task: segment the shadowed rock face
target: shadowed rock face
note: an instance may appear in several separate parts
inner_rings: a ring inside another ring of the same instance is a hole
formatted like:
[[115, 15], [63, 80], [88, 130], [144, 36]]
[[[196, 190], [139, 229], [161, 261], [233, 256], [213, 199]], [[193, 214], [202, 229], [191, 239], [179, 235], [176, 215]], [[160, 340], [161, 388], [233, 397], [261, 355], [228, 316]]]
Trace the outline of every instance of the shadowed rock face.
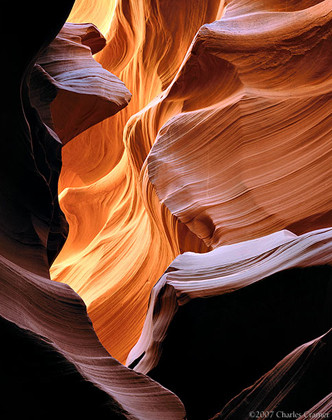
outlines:
[[331, 408], [331, 394], [325, 395], [331, 387], [331, 369], [327, 368], [331, 350], [331, 330], [325, 334], [313, 340], [298, 347], [283, 359], [253, 385], [243, 391], [228, 403], [224, 408], [213, 420], [246, 418], [249, 412], [274, 411], [280, 418], [283, 413], [298, 413], [297, 418], [309, 418], [310, 413], [327, 418]]
[[[25, 268], [41, 275], [48, 275], [48, 269], [64, 242], [69, 228], [59, 207], [57, 193], [58, 178], [61, 167], [61, 151], [58, 142], [42, 121], [36, 109], [31, 106], [29, 79], [36, 58], [58, 33], [73, 3], [62, 1], [54, 9], [54, 16], [47, 24], [46, 20], [39, 23], [37, 15], [43, 16], [46, 8], [39, 1], [31, 5], [23, 5], [17, 20], [17, 36], [21, 40], [16, 50], [11, 43], [4, 43], [4, 54], [8, 59], [8, 77], [4, 86], [3, 96], [4, 108], [0, 118], [3, 130], [1, 145], [0, 184], [0, 240], [1, 254]], [[9, 5], [9, 11], [14, 6]]]
[[91, 416], [102, 419], [110, 418], [115, 420], [128, 419], [127, 415], [107, 394], [96, 387], [89, 381], [84, 380], [73, 364], [72, 364], [41, 337], [36, 336], [27, 330], [22, 329], [2, 318], [0, 322], [2, 344], [1, 345], [1, 378], [2, 400], [2, 415], [6, 418], [27, 418], [30, 414], [36, 419], [42, 419], [50, 415], [62, 417], [67, 416], [71, 418]]
[[112, 358], [100, 343], [88, 317], [84, 303], [80, 298], [68, 285], [55, 282], [26, 270], [0, 256], [0, 310], [1, 316], [21, 328], [26, 329], [44, 338], [70, 362], [74, 364], [76, 368], [84, 378], [111, 396], [111, 401], [115, 400], [120, 411], [127, 411], [129, 419], [149, 419], [154, 420], [155, 416], [162, 419], [182, 419], [184, 415], [184, 408], [179, 399], [169, 391], [146, 376], [135, 372], [120, 364], [116, 359]]
[[178, 309], [193, 299], [212, 297], [230, 293], [260, 281], [276, 273], [297, 267], [309, 267], [315, 265], [330, 264], [332, 257], [332, 234], [331, 229], [324, 229], [297, 236], [288, 231], [277, 232], [266, 237], [231, 245], [219, 247], [205, 254], [185, 253], [175, 259], [154, 287], [151, 294], [150, 305], [140, 340], [132, 350], [128, 358], [128, 363], [132, 363], [144, 353], [136, 369], [146, 373], [157, 365], [160, 354], [160, 347], [167, 333], [167, 329]]
[[[10, 77], [5, 88], [5, 98], [8, 90], [8, 105], [3, 111], [4, 140], [1, 144], [1, 183], [0, 187], [1, 201], [0, 236], [4, 255], [30, 270], [44, 275], [48, 273], [48, 268], [62, 247], [68, 232], [68, 226], [58, 202], [58, 180], [61, 167], [61, 143], [67, 141], [82, 130], [119, 110], [129, 102], [130, 94], [121, 81], [105, 70], [93, 60], [91, 53], [99, 50], [104, 44], [104, 39], [92, 25], [66, 25], [52, 43], [48, 45], [61, 26], [50, 23], [50, 28], [40, 25], [40, 39], [32, 29], [22, 42], [22, 54], [13, 57], [11, 48], [7, 49], [11, 65]], [[32, 8], [26, 10], [27, 16], [36, 11]], [[69, 11], [71, 2], [62, 10]], [[25, 26], [22, 22], [21, 31], [25, 32]], [[38, 64], [34, 63], [37, 58]]]

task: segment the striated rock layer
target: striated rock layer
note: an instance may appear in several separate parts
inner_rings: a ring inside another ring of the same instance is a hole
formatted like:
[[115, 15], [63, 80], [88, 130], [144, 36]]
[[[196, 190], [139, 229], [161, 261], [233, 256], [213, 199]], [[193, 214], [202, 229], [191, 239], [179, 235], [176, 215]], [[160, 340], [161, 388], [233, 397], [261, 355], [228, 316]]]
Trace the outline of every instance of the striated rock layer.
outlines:
[[88, 416], [100, 418], [111, 418], [115, 420], [126, 419], [128, 414], [121, 410], [108, 394], [94, 386], [91, 382], [83, 380], [82, 376], [72, 364], [49, 344], [37, 337], [27, 330], [22, 329], [0, 317], [1, 339], [1, 357], [2, 418], [27, 418], [31, 416], [35, 419], [43, 419], [52, 409], [52, 416], [75, 418], [80, 417], [84, 418]]
[[[189, 419], [209, 419], [240, 392], [249, 386], [296, 347], [326, 331], [327, 323], [331, 324], [331, 319], [326, 316], [332, 299], [326, 299], [324, 295], [330, 290], [331, 283], [322, 282], [331, 276], [324, 277], [324, 270], [318, 269], [283, 273], [283, 276], [275, 276], [266, 280], [277, 281], [270, 287], [272, 283], [260, 283], [231, 296], [225, 295], [220, 299], [212, 298], [192, 302], [178, 312], [165, 340], [163, 353], [158, 366], [149, 372], [150, 376], [177, 393], [185, 405]], [[319, 346], [325, 348], [323, 354], [313, 353], [310, 361], [303, 357], [298, 363], [297, 370], [289, 380], [287, 389], [271, 389], [275, 383], [276, 377], [267, 378], [266, 388], [261, 389], [256, 400], [245, 398], [242, 410], [234, 414], [234, 419], [250, 418], [251, 407], [248, 402], [269, 408], [269, 404], [265, 405], [267, 398], [275, 397], [274, 408], [288, 412], [296, 411], [302, 413], [309, 409], [328, 394], [331, 389], [331, 377], [328, 363], [330, 351], [323, 339]], [[293, 303], [299, 306], [303, 302], [315, 310], [314, 317], [310, 312], [300, 315], [293, 310]], [[320, 282], [316, 283], [310, 276], [320, 275]], [[302, 377], [303, 370], [308, 375], [305, 381]], [[284, 371], [278, 375], [286, 380]], [[299, 294], [294, 291], [296, 285], [299, 289]], [[289, 285], [292, 293], [287, 293]], [[242, 304], [239, 310], [238, 303]]]
[[[66, 401], [57, 404], [55, 395], [46, 394], [41, 384], [75, 389], [70, 413], [102, 417], [150, 420], [165, 419], [249, 418], [250, 411], [297, 410], [300, 418], [328, 413], [331, 408], [329, 360], [331, 319], [331, 144], [330, 140], [332, 1], [208, 0], [107, 0], [76, 3], [69, 18], [77, 23], [64, 23], [74, 2], [59, 1], [48, 16], [44, 4], [22, 5], [16, 24], [20, 40], [19, 45], [4, 44], [7, 63], [3, 99], [7, 106], [2, 116], [3, 139], [0, 156], [0, 326], [6, 342], [2, 349], [8, 399], [16, 391], [16, 399], [26, 405], [22, 415], [43, 416], [43, 408], [56, 403], [58, 412]], [[75, 412], [75, 391], [86, 400]], [[42, 404], [31, 405], [28, 397], [36, 393]], [[17, 347], [26, 353], [26, 362], [20, 362]], [[21, 415], [16, 405], [8, 416]], [[29, 381], [30, 387], [26, 395], [22, 383]], [[36, 368], [36, 357], [43, 367]], [[94, 24], [100, 25], [104, 37]], [[40, 11], [45, 18], [39, 23]]]
[[90, 24], [74, 24], [66, 23], [55, 39], [43, 52], [42, 56], [38, 57], [31, 77], [30, 84], [35, 94], [32, 99], [33, 103], [38, 109], [43, 119], [56, 133], [61, 140], [62, 144], [65, 144], [74, 137], [91, 126], [116, 113], [128, 104], [131, 97], [130, 93], [122, 81], [106, 70], [92, 58], [91, 54], [98, 53], [105, 45], [105, 40], [96, 27]]
[[[326, 369], [331, 351], [331, 330], [325, 334], [313, 340], [298, 347], [288, 355], [253, 385], [243, 391], [226, 405], [222, 411], [212, 419], [233, 419], [246, 418], [249, 412], [274, 411], [280, 418], [283, 413], [298, 413], [296, 418], [327, 418], [331, 410], [331, 394], [325, 395], [326, 391], [331, 388], [331, 373]], [[320, 401], [311, 407], [312, 401], [316, 401]]]
[[[52, 278], [69, 284], [83, 297], [99, 337], [105, 346], [123, 362], [140, 335], [151, 288], [174, 258], [183, 251], [203, 252], [221, 245], [260, 237], [285, 228], [299, 234], [331, 225], [331, 189], [329, 185], [332, 165], [330, 134], [331, 82], [331, 1], [200, 1], [140, 1], [103, 2], [91, 12], [92, 3], [77, 2], [71, 18], [81, 23], [89, 13], [92, 20], [108, 29], [106, 47], [95, 57], [103, 66], [121, 78], [133, 94], [131, 102], [123, 111], [81, 134], [63, 149], [63, 168], [60, 180], [60, 203], [70, 227], [68, 240], [52, 268]], [[107, 16], [114, 7], [113, 19], [107, 26]]]
[[151, 125], [151, 119], [168, 112], [167, 119], [158, 134], [148, 159], [148, 174], [162, 203], [208, 245], [213, 247], [254, 238], [285, 228], [299, 234], [331, 224], [331, 192], [330, 183], [332, 163], [331, 138], [331, 66], [332, 18], [330, 1], [324, 1], [309, 8], [307, 2], [297, 3], [294, 12], [287, 1], [288, 8], [269, 7], [271, 2], [244, 2], [230, 1], [222, 19], [202, 27], [198, 32], [178, 74], [159, 102], [140, 117], [142, 126]]

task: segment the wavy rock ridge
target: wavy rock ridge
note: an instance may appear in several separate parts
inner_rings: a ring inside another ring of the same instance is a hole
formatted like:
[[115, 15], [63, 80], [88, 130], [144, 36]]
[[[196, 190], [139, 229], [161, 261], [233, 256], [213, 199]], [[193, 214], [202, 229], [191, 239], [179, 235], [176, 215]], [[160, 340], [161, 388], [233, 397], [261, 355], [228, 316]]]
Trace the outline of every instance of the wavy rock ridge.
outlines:
[[[169, 109], [171, 101], [182, 102], [181, 110], [169, 117], [158, 134], [148, 160], [148, 173], [160, 199], [175, 215], [210, 246], [215, 247], [222, 244], [237, 242], [265, 235], [280, 229], [287, 228], [298, 234], [317, 228], [329, 226], [331, 219], [330, 209], [331, 195], [329, 184], [331, 165], [330, 129], [331, 87], [330, 47], [331, 43], [331, 21], [330, 2], [322, 2], [308, 9], [289, 12], [272, 12], [258, 7], [248, 13], [245, 1], [242, 10], [236, 2], [230, 2], [222, 20], [203, 26], [198, 32], [180, 72], [158, 106]], [[197, 162], [206, 162], [197, 171]]]
[[[173, 3], [139, 1], [102, 4], [103, 10], [94, 19], [106, 27], [106, 11], [114, 7], [114, 15], [107, 34], [107, 46], [96, 56], [99, 63], [122, 79], [134, 96], [123, 111], [80, 135], [63, 150], [63, 168], [60, 180], [60, 203], [71, 228], [65, 246], [52, 268], [52, 278], [67, 282], [83, 297], [102, 343], [122, 361], [139, 336], [151, 288], [177, 254], [184, 251], [204, 252], [220, 245], [256, 238], [286, 228], [298, 234], [330, 225], [330, 191], [329, 184], [331, 161], [329, 118], [330, 100], [330, 1], [261, 2], [230, 1], [227, 5], [220, 1], [182, 2], [174, 21]], [[78, 1], [71, 16], [79, 21], [86, 19], [89, 7]]]

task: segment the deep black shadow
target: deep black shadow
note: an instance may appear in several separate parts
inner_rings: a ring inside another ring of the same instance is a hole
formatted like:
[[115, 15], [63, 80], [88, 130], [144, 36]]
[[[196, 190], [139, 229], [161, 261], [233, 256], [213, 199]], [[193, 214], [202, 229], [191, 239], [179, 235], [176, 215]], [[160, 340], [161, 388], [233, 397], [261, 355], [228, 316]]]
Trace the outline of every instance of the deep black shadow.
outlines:
[[[179, 309], [170, 325], [163, 347], [160, 363], [148, 374], [153, 378], [177, 394], [185, 405], [189, 420], [205, 420], [215, 415], [233, 397], [252, 384], [284, 357], [298, 346], [326, 332], [331, 327], [331, 308], [332, 266], [318, 266], [307, 268], [298, 268], [278, 273], [247, 287], [225, 295], [202, 299], [194, 299]], [[312, 386], [302, 390], [305, 394], [295, 397], [305, 403], [306, 409], [315, 404], [322, 390], [314, 391]]]
[[113, 420], [127, 419], [120, 407], [111, 397], [88, 381], [84, 380], [73, 364], [69, 362], [48, 343], [42, 340], [37, 336], [0, 317], [1, 348], [0, 355], [1, 405], [1, 419], [30, 419], [43, 420], [48, 418], [71, 419], [106, 419]]

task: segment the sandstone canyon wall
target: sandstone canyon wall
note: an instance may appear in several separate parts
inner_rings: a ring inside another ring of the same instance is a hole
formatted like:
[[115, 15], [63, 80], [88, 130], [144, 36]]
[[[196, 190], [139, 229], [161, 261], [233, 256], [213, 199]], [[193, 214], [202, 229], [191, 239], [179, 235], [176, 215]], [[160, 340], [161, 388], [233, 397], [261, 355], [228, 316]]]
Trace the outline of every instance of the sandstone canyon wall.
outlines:
[[[332, 84], [332, 0], [277, 0], [79, 0], [58, 2], [50, 16], [42, 2], [23, 6], [15, 26], [20, 43], [4, 45], [10, 68], [4, 89], [3, 140], [1, 144], [0, 213], [0, 322], [3, 339], [2, 367], [7, 417], [30, 415], [47, 419], [47, 410], [73, 418], [175, 420], [274, 418], [295, 413], [296, 418], [329, 418], [331, 410], [331, 355], [332, 169], [331, 102]], [[14, 407], [10, 401], [13, 396], [23, 403]]]

